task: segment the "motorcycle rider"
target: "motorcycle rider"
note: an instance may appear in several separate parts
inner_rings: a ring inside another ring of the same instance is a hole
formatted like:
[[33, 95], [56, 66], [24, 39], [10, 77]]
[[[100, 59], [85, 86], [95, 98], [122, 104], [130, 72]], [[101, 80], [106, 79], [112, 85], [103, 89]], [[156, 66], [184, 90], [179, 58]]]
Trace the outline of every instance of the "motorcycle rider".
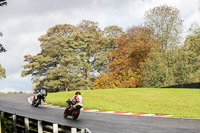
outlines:
[[37, 96], [41, 94], [42, 94], [43, 98], [43, 102], [47, 101], [46, 100], [45, 98], [47, 95], [48, 91], [46, 87], [47, 86], [43, 86], [37, 90], [36, 93], [35, 97], [37, 100]]
[[81, 95], [81, 92], [77, 91], [74, 96], [66, 101], [69, 105], [70, 108], [70, 105], [74, 105], [71, 107], [74, 107], [69, 109], [72, 110], [73, 110], [77, 108], [77, 107], [82, 108], [83, 106], [83, 99]]

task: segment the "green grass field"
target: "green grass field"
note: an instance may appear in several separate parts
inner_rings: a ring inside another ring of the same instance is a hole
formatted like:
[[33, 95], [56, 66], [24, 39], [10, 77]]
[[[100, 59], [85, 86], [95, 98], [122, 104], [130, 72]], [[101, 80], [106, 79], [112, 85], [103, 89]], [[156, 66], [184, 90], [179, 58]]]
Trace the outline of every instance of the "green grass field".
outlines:
[[[200, 89], [183, 89], [149, 88], [125, 88], [121, 89], [116, 89], [94, 90], [81, 90], [82, 95], [84, 99], [84, 109], [93, 109], [110, 111], [121, 112], [141, 113], [154, 114], [160, 114], [173, 115], [174, 117], [191, 118], [200, 118]], [[65, 107], [66, 105], [65, 101], [74, 95], [75, 91], [71, 91], [68, 92], [49, 93], [46, 98], [46, 102]]]

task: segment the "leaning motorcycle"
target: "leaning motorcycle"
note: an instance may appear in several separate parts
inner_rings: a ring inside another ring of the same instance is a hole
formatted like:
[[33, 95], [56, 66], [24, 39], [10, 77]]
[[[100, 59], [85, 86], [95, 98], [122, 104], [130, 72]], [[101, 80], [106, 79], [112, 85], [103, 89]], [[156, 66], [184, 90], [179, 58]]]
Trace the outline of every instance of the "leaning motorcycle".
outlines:
[[74, 106], [76, 101], [72, 101], [68, 100], [66, 101], [67, 105], [67, 106], [64, 112], [64, 118], [67, 118], [68, 116], [72, 116], [72, 119], [76, 120], [79, 116], [80, 115], [80, 111], [82, 107], [79, 105], [78, 105], [74, 107], [73, 104]]
[[41, 106], [41, 101], [44, 97], [46, 95], [41, 92], [37, 93], [36, 93], [33, 98], [31, 106], [38, 107], [40, 104]]

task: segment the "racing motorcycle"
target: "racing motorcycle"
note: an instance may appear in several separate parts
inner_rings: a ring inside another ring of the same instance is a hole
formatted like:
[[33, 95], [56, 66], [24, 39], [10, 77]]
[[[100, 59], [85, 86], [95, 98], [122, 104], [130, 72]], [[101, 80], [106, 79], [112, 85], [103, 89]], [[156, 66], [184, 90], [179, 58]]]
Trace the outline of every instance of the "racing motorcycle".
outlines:
[[45, 95], [43, 92], [39, 92], [35, 94], [33, 98], [31, 106], [38, 107], [40, 104], [41, 106], [41, 100], [44, 99]]
[[71, 101], [69, 100], [66, 101], [67, 105], [66, 108], [64, 112], [64, 118], [67, 118], [68, 116], [72, 116], [72, 119], [76, 120], [79, 116], [80, 115], [80, 111], [82, 107], [79, 105], [78, 105], [74, 107], [73, 105], [77, 104], [76, 103], [76, 101], [74, 100]]

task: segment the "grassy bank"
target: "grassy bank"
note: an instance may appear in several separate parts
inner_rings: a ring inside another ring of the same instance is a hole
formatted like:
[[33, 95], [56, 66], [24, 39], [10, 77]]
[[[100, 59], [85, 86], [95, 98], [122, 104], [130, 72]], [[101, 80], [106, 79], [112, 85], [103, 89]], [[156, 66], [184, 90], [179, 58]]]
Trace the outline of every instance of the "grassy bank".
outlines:
[[[127, 88], [123, 89], [117, 89], [95, 90], [82, 90], [81, 92], [84, 99], [84, 109], [92, 109], [112, 111], [121, 112], [142, 113], [157, 114], [163, 114], [174, 115], [174, 117], [195, 118], [200, 118], [200, 89], [170, 89], [150, 88]], [[64, 106], [66, 105], [65, 101], [74, 95], [75, 91], [67, 92], [52, 93], [48, 94], [47, 99], [47, 103], [52, 103], [55, 105]]]

